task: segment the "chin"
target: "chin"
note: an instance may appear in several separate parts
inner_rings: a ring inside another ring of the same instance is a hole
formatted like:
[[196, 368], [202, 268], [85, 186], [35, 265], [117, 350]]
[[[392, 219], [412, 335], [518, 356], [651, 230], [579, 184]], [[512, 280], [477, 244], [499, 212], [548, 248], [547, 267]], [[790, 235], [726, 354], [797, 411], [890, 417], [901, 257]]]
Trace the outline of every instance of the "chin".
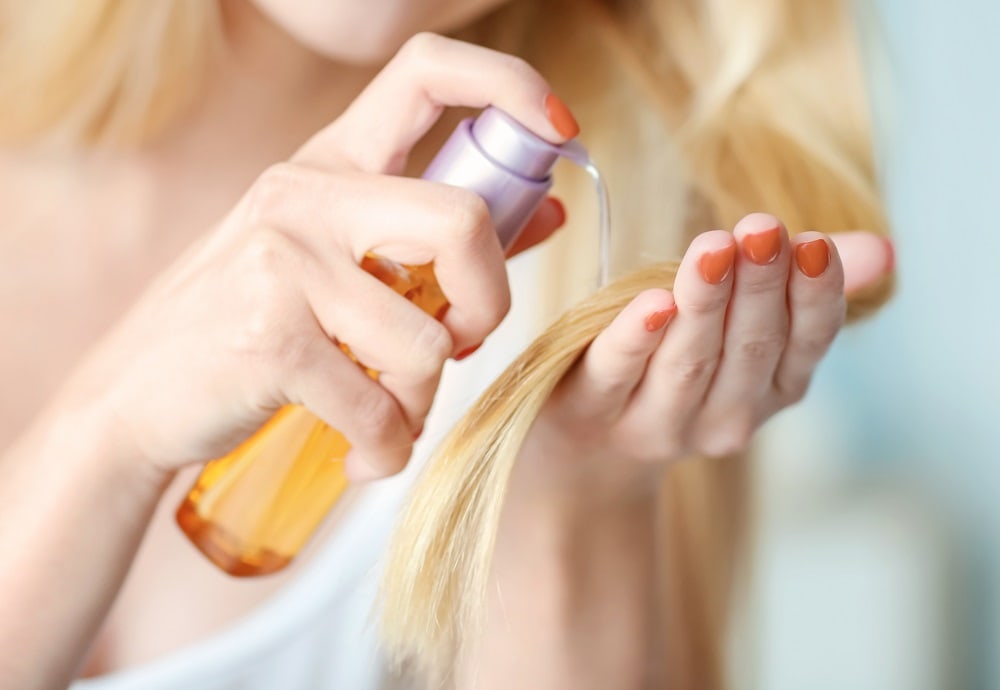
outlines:
[[455, 32], [508, 0], [314, 0], [310, 2], [282, 0], [255, 0], [254, 4], [273, 22], [301, 44], [320, 55], [336, 61], [360, 64], [385, 63], [412, 35], [425, 31], [440, 33]]
[[392, 57], [412, 35], [423, 29], [401, 29], [397, 30], [387, 29], [380, 30], [376, 27], [366, 27], [347, 35], [342, 35], [338, 32], [322, 33], [314, 30], [295, 33], [294, 38], [302, 44], [318, 54], [338, 62], [362, 65], [371, 65], [382, 64]]

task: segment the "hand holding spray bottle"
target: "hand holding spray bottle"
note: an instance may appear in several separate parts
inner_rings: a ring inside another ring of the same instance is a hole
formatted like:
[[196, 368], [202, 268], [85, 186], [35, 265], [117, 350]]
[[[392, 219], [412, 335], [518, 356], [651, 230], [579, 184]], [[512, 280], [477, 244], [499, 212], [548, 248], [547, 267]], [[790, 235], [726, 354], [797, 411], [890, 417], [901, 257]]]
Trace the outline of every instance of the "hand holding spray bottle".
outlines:
[[[348, 485], [342, 464], [350, 446], [344, 437], [301, 406], [286, 406], [246, 441], [228, 455], [208, 463], [177, 512], [177, 522], [193, 542], [212, 562], [231, 575], [252, 576], [276, 572], [288, 564], [306, 543]], [[509, 248], [552, 186], [551, 170], [561, 156], [585, 167], [597, 182], [601, 205], [602, 253], [607, 253], [607, 207], [599, 177], [584, 148], [573, 141], [558, 147], [538, 137], [501, 110], [489, 106], [476, 118], [463, 120], [421, 177], [425, 179], [465, 188], [479, 194], [486, 202], [502, 246]], [[436, 282], [431, 265], [408, 267], [371, 255], [363, 260], [362, 268], [436, 318], [442, 318], [448, 302]]]

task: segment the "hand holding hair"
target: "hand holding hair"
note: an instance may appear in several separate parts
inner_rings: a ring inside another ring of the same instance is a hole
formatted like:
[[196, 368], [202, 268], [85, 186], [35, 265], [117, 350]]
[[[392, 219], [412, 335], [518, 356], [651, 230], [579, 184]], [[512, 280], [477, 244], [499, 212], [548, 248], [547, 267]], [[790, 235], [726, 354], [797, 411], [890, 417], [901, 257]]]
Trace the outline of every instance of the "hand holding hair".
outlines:
[[[503, 599], [502, 576], [493, 574], [493, 552], [507, 503], [516, 503], [517, 537], [507, 541], [529, 544], [556, 523], [585, 534], [606, 517], [620, 515], [654, 499], [666, 468], [685, 457], [733, 455], [745, 449], [756, 429], [776, 412], [803, 398], [814, 370], [844, 323], [846, 313], [845, 284], [853, 295], [884, 282], [892, 266], [891, 244], [875, 234], [849, 233], [843, 239], [855, 261], [843, 265], [834, 239], [818, 233], [802, 233], [791, 239], [777, 217], [754, 213], [738, 223], [733, 232], [713, 231], [696, 237], [679, 266], [656, 265], [614, 282], [558, 320], [491, 387], [445, 441], [418, 482], [395, 536], [384, 579], [384, 632], [390, 651], [435, 682], [451, 674], [477, 647], [485, 616], [516, 615], [518, 603]], [[529, 671], [510, 668], [511, 683], [531, 676]], [[488, 614], [494, 576], [501, 593]]]
[[843, 267], [835, 239], [816, 233], [803, 233], [790, 240], [781, 222], [771, 215], [753, 214], [739, 222], [732, 233], [714, 230], [697, 237], [688, 249], [670, 292], [663, 288], [641, 291], [594, 340], [557, 386], [527, 437], [515, 481], [519, 481], [518, 492], [550, 500], [552, 491], [586, 509], [594, 496], [612, 497], [625, 491], [651, 492], [659, 488], [658, 477], [666, 464], [691, 456], [716, 457], [732, 455], [745, 450], [758, 427], [777, 412], [803, 398], [818, 363], [838, 333], [846, 315], [845, 271], [855, 289], [881, 280], [890, 267], [889, 244], [881, 238], [863, 232], [845, 239], [866, 244], [869, 251], [855, 255], [857, 265]]

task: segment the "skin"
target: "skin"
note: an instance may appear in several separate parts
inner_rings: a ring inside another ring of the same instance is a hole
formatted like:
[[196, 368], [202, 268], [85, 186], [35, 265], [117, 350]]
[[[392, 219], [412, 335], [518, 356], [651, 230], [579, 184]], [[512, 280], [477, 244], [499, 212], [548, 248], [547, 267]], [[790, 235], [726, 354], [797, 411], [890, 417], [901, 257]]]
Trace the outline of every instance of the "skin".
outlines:
[[[421, 35], [380, 70], [403, 37], [424, 28], [453, 29], [497, 2], [453, 2], [366, 3], [374, 34], [353, 46], [337, 32], [361, 26], [345, 3], [260, 3], [262, 12], [226, 5], [231, 50], [203, 104], [161, 142], [142, 151], [64, 160], [9, 152], [0, 157], [0, 197], [13, 232], [0, 233], [0, 319], [12, 326], [1, 335], [0, 370], [8, 390], [0, 417], [0, 545], [6, 558], [0, 580], [0, 686], [62, 688], [79, 672], [96, 642], [92, 664], [103, 669], [147, 660], [225, 625], [283, 584], [289, 575], [238, 584], [214, 570], [180, 537], [169, 516], [200, 462], [223, 453], [287, 402], [304, 404], [348, 436], [354, 446], [347, 468], [357, 480], [387, 476], [404, 466], [446, 359], [481, 342], [503, 317], [509, 301], [502, 256], [481, 201], [470, 194], [430, 183], [395, 178], [412, 146], [446, 105], [500, 105], [545, 139], [563, 141], [542, 107], [550, 87], [530, 66], [487, 50]], [[767, 267], [748, 263], [741, 251], [726, 282], [709, 286], [696, 269], [701, 257], [780, 224], [775, 218], [755, 214], [733, 230], [703, 234], [690, 247], [673, 293], [659, 290], [641, 294], [596, 341], [554, 395], [525, 446], [504, 518], [495, 565], [505, 597], [477, 652], [459, 670], [460, 685], [482, 687], [644, 687], [652, 638], [652, 484], [669, 463], [688, 452], [721, 452], [742, 447], [758, 424], [802, 395], [816, 363], [843, 320], [843, 292], [878, 280], [889, 264], [887, 246], [863, 232], [846, 237], [823, 276], [808, 279], [794, 266], [792, 245], [783, 233], [781, 255]], [[408, 264], [433, 261], [452, 307], [440, 325], [359, 270], [356, 262], [368, 250]], [[559, 211], [548, 203], [539, 210], [518, 250], [543, 240], [560, 222]], [[385, 372], [377, 384], [361, 375], [330, 342], [331, 335], [350, 343], [364, 362]], [[671, 323], [650, 333], [645, 324], [651, 314], [677, 309]], [[606, 430], [598, 442], [583, 433], [597, 422]], [[384, 313], [375, 329], [365, 314]]]

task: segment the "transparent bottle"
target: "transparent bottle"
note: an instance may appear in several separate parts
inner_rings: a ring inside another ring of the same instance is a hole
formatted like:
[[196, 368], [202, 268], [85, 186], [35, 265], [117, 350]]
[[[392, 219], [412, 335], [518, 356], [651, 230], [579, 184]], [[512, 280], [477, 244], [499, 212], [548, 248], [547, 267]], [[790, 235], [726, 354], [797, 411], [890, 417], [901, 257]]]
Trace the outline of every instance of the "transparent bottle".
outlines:
[[[227, 456], [208, 463], [176, 513], [177, 522], [190, 539], [212, 562], [234, 577], [270, 574], [285, 567], [308, 541], [348, 485], [342, 462], [350, 447], [345, 437], [300, 406], [285, 406], [261, 428]], [[586, 160], [586, 152], [573, 142], [559, 147], [540, 139], [499, 109], [489, 107], [476, 118], [462, 122], [421, 177], [469, 189], [484, 197], [502, 245], [508, 248], [551, 188], [551, 168], [562, 154], [574, 160]], [[448, 303], [436, 282], [431, 265], [409, 268], [370, 254], [362, 261], [362, 268], [436, 318], [442, 318]], [[378, 372], [366, 370], [375, 379]]]

